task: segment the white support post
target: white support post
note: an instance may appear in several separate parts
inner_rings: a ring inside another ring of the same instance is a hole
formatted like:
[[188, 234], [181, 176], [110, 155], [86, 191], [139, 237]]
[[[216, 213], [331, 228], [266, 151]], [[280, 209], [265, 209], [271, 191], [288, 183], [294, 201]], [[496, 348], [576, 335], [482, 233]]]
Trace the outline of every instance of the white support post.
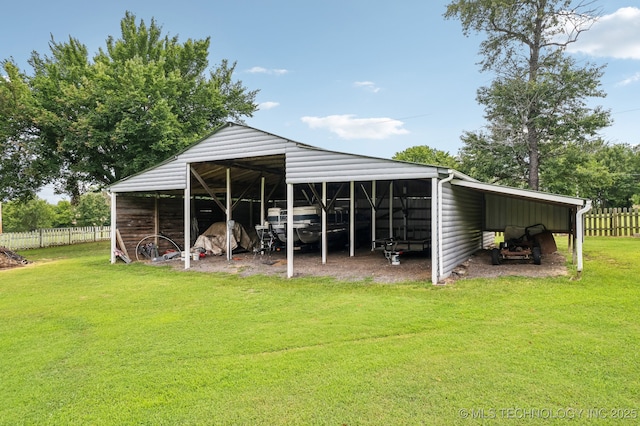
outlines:
[[322, 206], [323, 206], [321, 214], [322, 222], [321, 242], [322, 248], [322, 263], [323, 265], [327, 263], [327, 256], [328, 248], [327, 246], [328, 242], [327, 235], [327, 213], [326, 209], [327, 203], [327, 183], [322, 181]]
[[431, 266], [432, 284], [437, 284], [439, 280], [438, 274], [440, 261], [439, 256], [439, 239], [440, 237], [438, 231], [439, 227], [438, 206], [440, 201], [438, 198], [438, 178], [432, 178], [431, 199], [431, 254], [432, 264]]
[[286, 226], [287, 232], [286, 238], [287, 250], [287, 278], [292, 278], [294, 273], [294, 235], [293, 220], [294, 198], [294, 189], [293, 184], [287, 184], [287, 222]]
[[376, 230], [376, 181], [372, 181], [371, 202], [372, 200], [371, 211], [371, 250], [373, 251], [375, 250]]
[[111, 264], [114, 264], [116, 261], [116, 254], [115, 256], [116, 244], [117, 219], [116, 214], [117, 214], [116, 203], [116, 193], [112, 192], [111, 195], [111, 204], [110, 208], [111, 210], [110, 215], [111, 213], [110, 228], [110, 248], [111, 252], [110, 259]]
[[154, 233], [156, 236], [154, 240], [154, 244], [158, 247], [158, 234], [160, 233], [159, 212], [159, 198], [157, 193], [154, 198]]
[[592, 201], [587, 199], [585, 206], [579, 210], [576, 214], [576, 224], [575, 228], [576, 238], [575, 249], [577, 257], [577, 266], [576, 270], [579, 275], [582, 273], [583, 267], [583, 251], [584, 229], [584, 214], [591, 210], [592, 206]]
[[350, 185], [350, 196], [349, 219], [349, 223], [350, 235], [349, 239], [350, 243], [349, 242], [350, 250], [350, 257], [355, 257], [355, 215], [356, 217], [355, 210], [355, 182], [351, 180]]
[[393, 232], [393, 206], [394, 202], [393, 187], [393, 181], [391, 181], [389, 185], [390, 185], [389, 190], [389, 220], [388, 218], [389, 226], [389, 238], [393, 238], [394, 237]]
[[260, 225], [264, 227], [265, 221], [265, 188], [266, 178], [263, 176], [261, 179], [261, 191], [260, 216]]
[[226, 229], [226, 253], [227, 261], [231, 261], [232, 257], [232, 246], [231, 242], [232, 222], [231, 182], [230, 168], [227, 168], [226, 171]]
[[184, 268], [189, 270], [191, 262], [190, 242], [191, 238], [191, 164], [187, 162], [185, 171], [186, 175], [186, 184], [184, 192], [184, 255]]

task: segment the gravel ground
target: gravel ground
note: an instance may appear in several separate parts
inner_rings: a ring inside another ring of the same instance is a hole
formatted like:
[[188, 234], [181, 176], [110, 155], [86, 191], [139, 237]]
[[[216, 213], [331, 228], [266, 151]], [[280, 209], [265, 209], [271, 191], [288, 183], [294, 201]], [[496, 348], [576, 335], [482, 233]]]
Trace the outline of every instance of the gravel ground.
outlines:
[[[431, 281], [431, 259], [423, 253], [411, 253], [400, 256], [400, 265], [391, 265], [381, 251], [357, 250], [355, 257], [350, 257], [347, 251], [335, 251], [328, 254], [327, 263], [322, 265], [320, 252], [296, 252], [294, 256], [294, 276], [327, 276], [346, 281], [371, 280], [375, 282], [390, 283], [408, 281]], [[509, 260], [500, 265], [492, 265], [489, 251], [481, 250], [455, 269], [452, 275], [447, 282], [468, 278], [510, 276], [545, 277], [567, 275], [566, 258], [558, 253], [543, 255], [541, 265], [534, 265], [531, 261], [517, 260]], [[227, 261], [225, 256], [209, 256], [191, 263], [193, 271], [212, 272], [224, 272], [244, 276], [259, 274], [286, 277], [286, 253], [282, 251], [264, 255], [245, 252], [234, 254], [232, 261]], [[172, 265], [177, 268], [182, 268], [182, 262], [173, 260]]]

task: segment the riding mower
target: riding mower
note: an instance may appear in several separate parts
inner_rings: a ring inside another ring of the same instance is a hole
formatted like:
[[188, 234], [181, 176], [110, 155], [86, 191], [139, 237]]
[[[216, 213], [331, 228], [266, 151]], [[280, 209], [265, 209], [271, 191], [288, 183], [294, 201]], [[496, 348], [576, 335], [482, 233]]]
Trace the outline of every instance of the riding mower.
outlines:
[[521, 227], [508, 226], [505, 230], [504, 237], [505, 241], [500, 243], [499, 248], [492, 249], [491, 254], [492, 265], [499, 265], [503, 260], [512, 259], [516, 259], [533, 260], [534, 264], [540, 265], [542, 254], [554, 253], [557, 249], [553, 235], [543, 224], [537, 224], [524, 228], [523, 232]]

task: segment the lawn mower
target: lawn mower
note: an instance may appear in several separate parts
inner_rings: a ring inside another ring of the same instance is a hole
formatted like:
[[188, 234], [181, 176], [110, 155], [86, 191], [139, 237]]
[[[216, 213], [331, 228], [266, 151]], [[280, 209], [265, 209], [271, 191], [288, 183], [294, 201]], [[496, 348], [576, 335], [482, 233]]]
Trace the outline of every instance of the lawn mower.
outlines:
[[[534, 264], [541, 265], [541, 258], [543, 253], [554, 253], [557, 249], [552, 233], [546, 230], [546, 227], [542, 224], [537, 224], [524, 228], [524, 234], [521, 227], [507, 227], [505, 231], [505, 241], [500, 243], [499, 248], [492, 249], [491, 254], [492, 265], [499, 265], [503, 260], [510, 259], [521, 259], [528, 260], [532, 259]], [[515, 238], [514, 235], [520, 235]]]

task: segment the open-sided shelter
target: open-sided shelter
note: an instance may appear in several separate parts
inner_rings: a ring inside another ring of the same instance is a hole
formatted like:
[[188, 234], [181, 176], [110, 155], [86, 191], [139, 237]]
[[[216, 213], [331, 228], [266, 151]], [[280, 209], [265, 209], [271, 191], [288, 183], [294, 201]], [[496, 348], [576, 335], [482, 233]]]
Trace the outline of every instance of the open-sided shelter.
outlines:
[[[326, 264], [329, 232], [327, 216], [338, 210], [347, 212], [349, 256], [354, 256], [356, 245], [368, 244], [373, 249], [392, 238], [430, 253], [431, 279], [434, 284], [449, 276], [454, 268], [475, 252], [493, 242], [493, 231], [503, 231], [507, 225], [522, 226], [543, 223], [549, 231], [569, 234], [572, 238], [577, 270], [582, 271], [582, 216], [590, 207], [589, 200], [482, 183], [454, 170], [446, 168], [330, 151], [294, 141], [243, 125], [228, 122], [206, 137], [157, 166], [111, 185], [112, 262], [116, 261], [116, 244], [122, 245], [130, 252], [135, 252], [141, 240], [150, 236], [164, 236], [188, 251], [199, 232], [216, 222], [239, 223], [250, 230], [267, 222], [269, 208], [280, 208], [284, 215], [287, 235], [293, 235], [294, 209], [299, 206], [319, 205], [322, 217], [321, 257]], [[294, 276], [294, 238], [287, 238], [287, 276]], [[184, 256], [184, 267], [191, 268], [190, 256]], [[227, 257], [231, 259], [232, 251], [227, 250]]]

